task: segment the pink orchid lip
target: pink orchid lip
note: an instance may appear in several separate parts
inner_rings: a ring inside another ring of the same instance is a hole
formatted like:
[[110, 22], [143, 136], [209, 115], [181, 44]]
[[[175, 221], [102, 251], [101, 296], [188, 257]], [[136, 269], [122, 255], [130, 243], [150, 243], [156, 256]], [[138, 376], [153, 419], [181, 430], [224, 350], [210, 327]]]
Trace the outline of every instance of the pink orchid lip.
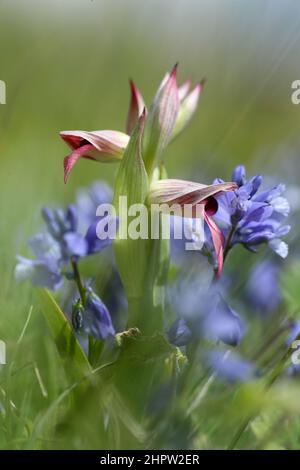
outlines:
[[193, 208], [193, 217], [196, 217], [198, 214], [197, 209], [198, 207], [202, 208], [202, 216], [206, 223], [210, 231], [215, 252], [216, 256], [217, 265], [216, 276], [219, 277], [221, 276], [223, 268], [224, 260], [223, 251], [224, 253], [224, 236], [212, 217], [214, 215], [215, 215], [218, 209], [218, 202], [216, 198], [211, 196], [207, 199], [200, 202], [202, 203], [196, 204]]
[[149, 199], [151, 203], [166, 204], [171, 207], [178, 203], [182, 208], [186, 205], [191, 205], [193, 209], [192, 213], [194, 218], [199, 216], [205, 220], [210, 231], [216, 255], [217, 267], [216, 275], [219, 277], [222, 272], [224, 261], [223, 252], [224, 240], [224, 236], [212, 217], [218, 211], [218, 202], [216, 197], [224, 192], [230, 191], [234, 191], [237, 187], [236, 183], [232, 182], [222, 183], [210, 185], [205, 185], [189, 181], [168, 179], [170, 180], [161, 180], [154, 182], [150, 191], [150, 195]]
[[68, 156], [64, 158], [64, 183], [66, 184], [71, 171], [74, 166], [79, 159], [80, 157], [85, 158], [93, 160], [92, 154], [94, 150], [94, 147], [90, 144], [83, 144], [83, 145], [77, 148]]
[[216, 198], [211, 196], [206, 200], [202, 201], [200, 204], [196, 204], [193, 208], [193, 216], [196, 217], [197, 213], [197, 208], [200, 207], [202, 208], [202, 216], [206, 223], [210, 231], [215, 252], [217, 264], [216, 276], [220, 277], [222, 273], [224, 262], [224, 244], [225, 240], [223, 234], [211, 216], [215, 215], [218, 209], [218, 202]]
[[221, 231], [215, 222], [205, 210], [204, 213], [204, 217], [207, 224], [209, 228], [211, 234], [216, 256], [217, 265], [217, 269], [216, 273], [217, 277], [220, 277], [222, 273], [224, 262], [224, 237]]
[[[203, 206], [204, 210], [204, 212], [207, 216], [212, 216], [216, 214], [218, 210], [218, 202], [216, 198], [212, 196], [205, 200], [204, 199], [201, 203], [193, 205], [193, 212], [192, 210], [193, 217], [196, 217], [197, 215], [197, 208], [199, 205]], [[204, 213], [203, 215], [204, 218]]]
[[77, 149], [82, 146], [88, 144], [92, 145], [101, 152], [106, 151], [112, 154], [118, 153], [122, 154], [125, 149], [127, 145], [129, 140], [129, 136], [122, 132], [109, 130], [97, 131], [81, 131], [63, 131], [59, 133], [61, 137], [69, 146], [72, 150]]
[[211, 196], [206, 200], [202, 201], [201, 205], [203, 206], [203, 217], [210, 231], [215, 252], [217, 264], [217, 268], [216, 273], [217, 277], [220, 277], [222, 273], [224, 262], [224, 254], [223, 256], [224, 248], [224, 236], [212, 217], [214, 215], [215, 215], [218, 209], [218, 202], [216, 198]]

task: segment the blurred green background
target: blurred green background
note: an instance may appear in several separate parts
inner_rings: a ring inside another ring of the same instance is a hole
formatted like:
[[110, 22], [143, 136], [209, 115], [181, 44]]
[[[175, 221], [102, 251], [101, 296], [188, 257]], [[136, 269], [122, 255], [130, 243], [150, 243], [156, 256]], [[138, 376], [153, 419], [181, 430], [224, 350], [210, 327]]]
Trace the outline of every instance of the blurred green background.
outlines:
[[[190, 126], [168, 149], [165, 162], [170, 176], [197, 179], [202, 182], [209, 182], [217, 176], [229, 179], [233, 166], [241, 162], [247, 165], [248, 172], [290, 173], [295, 180], [299, 139], [300, 107], [291, 103], [291, 82], [300, 78], [300, 4], [295, 0], [252, 0], [147, 0], [0, 0], [0, 79], [7, 83], [7, 105], [0, 105], [0, 266], [0, 338], [8, 343], [8, 361], [23, 327], [32, 301], [32, 286], [16, 285], [13, 276], [16, 253], [26, 254], [26, 241], [41, 225], [39, 210], [44, 204], [54, 203], [61, 204], [72, 201], [77, 188], [88, 184], [96, 178], [113, 182], [116, 166], [79, 161], [66, 187], [63, 183], [63, 158], [68, 152], [58, 134], [60, 130], [83, 129], [124, 129], [129, 97], [128, 79], [133, 78], [149, 103], [162, 77], [175, 63], [179, 61], [179, 82], [191, 77], [194, 82], [205, 77], [207, 82], [201, 97], [199, 109]], [[48, 390], [48, 398], [43, 397], [32, 382], [38, 378], [25, 368], [19, 377], [20, 402], [28, 419], [36, 417], [55, 395], [58, 359], [48, 338], [46, 327], [37, 315], [33, 315], [32, 324], [23, 347], [23, 364], [35, 362], [39, 356], [42, 362], [40, 373]], [[1, 446], [12, 447], [18, 434], [13, 427]]]

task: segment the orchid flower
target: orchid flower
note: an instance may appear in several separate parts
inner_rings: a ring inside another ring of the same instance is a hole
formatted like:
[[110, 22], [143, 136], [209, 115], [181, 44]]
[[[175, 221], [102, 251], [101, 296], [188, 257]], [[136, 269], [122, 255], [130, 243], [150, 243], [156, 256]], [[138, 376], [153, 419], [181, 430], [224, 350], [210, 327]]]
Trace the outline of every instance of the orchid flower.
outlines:
[[87, 131], [80, 130], [72, 131], [61, 131], [60, 136], [73, 151], [64, 159], [64, 181], [67, 182], [70, 173], [76, 163], [80, 158], [84, 158], [106, 163], [119, 161], [123, 156], [133, 130], [143, 112], [146, 116], [143, 152], [143, 157], [147, 170], [151, 173], [159, 161], [162, 152], [172, 139], [178, 135], [188, 124], [196, 110], [200, 93], [203, 87], [204, 81], [199, 83], [190, 91], [192, 81], [188, 80], [179, 87], [177, 86], [176, 75], [176, 65], [171, 72], [166, 74], [160, 85], [148, 112], [142, 95], [134, 83], [130, 81], [131, 96], [126, 125], [126, 133], [113, 130]]
[[150, 188], [149, 199], [149, 204], [160, 204], [162, 208], [166, 205], [171, 208], [174, 205], [179, 205], [182, 209], [186, 205], [192, 206], [192, 217], [201, 216], [207, 224], [211, 233], [213, 243], [215, 251], [217, 263], [217, 275], [220, 276], [223, 266], [223, 252], [224, 238], [222, 233], [212, 217], [217, 212], [218, 206], [216, 197], [224, 192], [230, 191], [234, 191], [237, 187], [236, 183], [231, 182], [209, 185], [202, 184], [188, 181], [172, 179], [166, 179], [153, 182]]
[[126, 134], [118, 131], [106, 130], [101, 131], [94, 131], [90, 132], [84, 131], [63, 131], [59, 134], [72, 150], [71, 154], [64, 158], [64, 180], [66, 184], [69, 175], [73, 167], [80, 158], [86, 158], [102, 162], [113, 162], [121, 159], [129, 141], [129, 136]]
[[150, 175], [157, 165], [159, 165], [161, 155], [163, 151], [173, 138], [177, 136], [187, 125], [190, 121], [196, 110], [201, 90], [203, 89], [204, 81], [198, 84], [190, 92], [191, 81], [189, 80], [179, 87], [177, 84], [177, 63], [173, 68], [171, 72], [166, 74], [161, 83], [149, 109], [145, 125], [143, 152], [143, 157], [147, 171]]

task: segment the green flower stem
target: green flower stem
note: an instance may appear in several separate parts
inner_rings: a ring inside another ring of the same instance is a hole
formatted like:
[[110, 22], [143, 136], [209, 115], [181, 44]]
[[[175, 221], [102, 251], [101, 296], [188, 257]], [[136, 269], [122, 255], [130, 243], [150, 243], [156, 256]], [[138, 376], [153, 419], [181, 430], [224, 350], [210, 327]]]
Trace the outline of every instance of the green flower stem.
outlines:
[[225, 261], [231, 248], [231, 243], [236, 229], [236, 225], [232, 225], [232, 227], [228, 237], [226, 243], [224, 250], [224, 256], [223, 254], [224, 260], [224, 264], [225, 262]]
[[129, 297], [128, 300], [128, 309], [129, 313], [128, 320], [128, 326], [127, 324], [128, 329], [137, 327], [139, 324], [139, 317], [141, 312], [142, 298], [143, 297]]
[[138, 328], [145, 335], [150, 335], [157, 331], [163, 331], [163, 318], [162, 305], [153, 305], [153, 288], [147, 287], [146, 286], [142, 297], [128, 297], [128, 310], [129, 314], [128, 319], [128, 328]]
[[71, 260], [72, 270], [73, 268], [74, 279], [77, 285], [78, 289], [82, 302], [83, 306], [85, 306], [87, 298], [86, 295], [86, 290], [82, 282], [78, 267], [78, 264], [76, 258], [72, 258]]

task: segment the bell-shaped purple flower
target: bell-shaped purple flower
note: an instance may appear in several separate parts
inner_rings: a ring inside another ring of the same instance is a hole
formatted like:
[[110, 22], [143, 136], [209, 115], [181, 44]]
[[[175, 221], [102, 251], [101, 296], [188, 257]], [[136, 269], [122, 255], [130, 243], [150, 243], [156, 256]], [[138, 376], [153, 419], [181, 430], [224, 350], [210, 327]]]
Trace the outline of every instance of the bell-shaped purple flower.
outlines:
[[[286, 198], [282, 197], [285, 187], [282, 183], [270, 189], [265, 190], [261, 190], [263, 179], [261, 175], [254, 176], [247, 181], [245, 169], [241, 164], [233, 170], [232, 179], [239, 186], [234, 192], [223, 194], [218, 199], [219, 206], [215, 219], [222, 230], [225, 240], [225, 244], [227, 251], [234, 245], [238, 243], [243, 245], [248, 249], [252, 251], [256, 251], [260, 245], [267, 243], [274, 252], [283, 258], [287, 257], [288, 251], [288, 246], [281, 238], [289, 232], [290, 226], [285, 224], [285, 219], [289, 214], [289, 204]], [[223, 181], [219, 179], [214, 182], [220, 183]]]
[[172, 325], [168, 332], [168, 338], [171, 343], [179, 347], [187, 345], [192, 339], [193, 337], [192, 331], [189, 327], [186, 321], [182, 318], [178, 318]]
[[83, 333], [96, 339], [104, 340], [111, 336], [115, 336], [115, 331], [110, 314], [107, 308], [98, 296], [90, 289], [87, 292], [87, 297], [85, 305], [82, 304], [81, 299], [75, 302], [72, 309], [72, 323], [75, 330], [79, 333]]
[[256, 264], [251, 271], [246, 286], [246, 298], [249, 305], [252, 310], [263, 315], [274, 312], [281, 302], [281, 292], [279, 284], [280, 276], [280, 268], [279, 264], [272, 260], [265, 260]]
[[96, 181], [88, 188], [83, 188], [78, 190], [76, 196], [76, 206], [78, 213], [78, 230], [82, 232], [86, 231], [89, 226], [96, 220], [96, 212], [99, 205], [106, 204], [111, 204], [112, 200], [113, 194], [112, 188], [106, 183], [102, 181]]
[[41, 233], [29, 240], [28, 244], [36, 259], [31, 259], [20, 256], [17, 257], [17, 264], [15, 270], [15, 274], [16, 280], [20, 282], [29, 279], [34, 285], [47, 288], [53, 290], [57, 290], [62, 285], [63, 279], [60, 270], [60, 259], [61, 255], [59, 243], [55, 240], [47, 233]]
[[219, 282], [217, 287], [212, 287], [207, 291], [207, 283], [202, 279], [196, 279], [195, 277], [189, 281], [182, 281], [182, 285], [175, 285], [170, 294], [173, 308], [177, 314], [177, 319], [172, 325], [168, 332], [169, 341], [178, 346], [183, 346], [187, 344], [192, 340], [204, 337], [214, 341], [220, 341], [231, 346], [235, 346], [239, 344], [244, 334], [245, 327], [240, 317], [225, 301], [220, 293], [222, 286]]
[[[96, 182], [85, 194], [82, 190], [78, 198], [78, 207], [74, 205], [69, 205], [64, 209], [57, 209], [43, 208], [42, 213], [48, 232], [38, 234], [29, 241], [29, 246], [35, 257], [33, 260], [18, 256], [18, 263], [15, 271], [16, 279], [21, 281], [29, 278], [34, 284], [56, 290], [62, 285], [63, 273], [72, 259], [80, 259], [100, 251], [111, 244], [113, 237], [99, 232], [99, 227], [105, 231], [105, 222], [109, 223], [111, 216], [96, 217], [96, 210], [99, 204], [111, 202], [111, 191], [109, 187]], [[112, 226], [117, 227], [116, 220]], [[102, 219], [101, 226], [97, 223]]]
[[43, 259], [35, 260], [29, 259], [18, 255], [17, 260], [17, 264], [15, 268], [15, 277], [18, 282], [21, 282], [28, 279], [32, 282], [33, 285], [41, 287], [45, 287], [51, 290], [56, 290], [62, 286], [63, 278], [57, 264], [54, 259]]
[[218, 377], [230, 383], [244, 382], [255, 378], [256, 374], [255, 366], [248, 361], [244, 359], [239, 355], [232, 351], [223, 351], [215, 350], [207, 355], [207, 363], [211, 366]]
[[241, 320], [238, 314], [221, 298], [219, 298], [212, 309], [205, 315], [203, 323], [203, 328], [206, 336], [210, 337], [212, 339], [221, 341], [226, 344], [233, 346], [239, 345], [244, 333], [244, 328]]

